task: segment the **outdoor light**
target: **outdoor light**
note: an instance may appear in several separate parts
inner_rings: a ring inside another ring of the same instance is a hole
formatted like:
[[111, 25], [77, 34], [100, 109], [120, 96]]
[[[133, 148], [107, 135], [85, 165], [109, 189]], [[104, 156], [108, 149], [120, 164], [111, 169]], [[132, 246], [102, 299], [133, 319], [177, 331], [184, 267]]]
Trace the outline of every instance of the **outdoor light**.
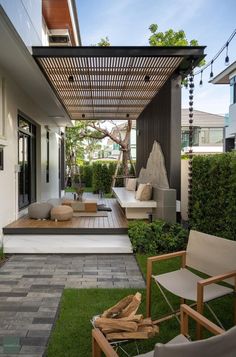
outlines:
[[82, 118], [85, 118], [85, 114], [82, 114]]
[[149, 82], [150, 80], [150, 76], [148, 75], [146, 75], [144, 79], [145, 82]]
[[201, 76], [199, 84], [201, 87], [203, 84], [202, 76], [203, 72], [204, 71], [201, 71]]
[[211, 63], [211, 67], [210, 78], [212, 78], [214, 76], [213, 71], [213, 62], [214, 62], [212, 59]]
[[126, 117], [129, 118], [129, 114], [127, 112]]
[[74, 82], [74, 78], [71, 74], [68, 78], [68, 80], [71, 84], [72, 83]]
[[229, 65], [229, 61], [228, 50], [228, 44], [229, 44], [227, 41], [226, 46], [226, 51], [225, 64], [227, 67]]

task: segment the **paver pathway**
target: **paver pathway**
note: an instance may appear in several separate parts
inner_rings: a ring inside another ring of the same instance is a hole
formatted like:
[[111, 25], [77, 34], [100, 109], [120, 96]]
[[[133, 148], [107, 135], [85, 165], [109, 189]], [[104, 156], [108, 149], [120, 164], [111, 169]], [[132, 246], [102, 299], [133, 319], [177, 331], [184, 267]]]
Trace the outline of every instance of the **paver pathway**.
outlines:
[[[131, 255], [14, 255], [0, 269], [0, 357], [7, 356], [19, 356], [36, 357], [43, 356], [56, 316], [61, 296], [64, 288], [127, 288], [131, 287], [138, 288], [144, 288], [145, 284], [136, 262], [135, 258]], [[18, 345], [18, 352], [13, 354], [6, 354], [7, 345], [13, 344]]]

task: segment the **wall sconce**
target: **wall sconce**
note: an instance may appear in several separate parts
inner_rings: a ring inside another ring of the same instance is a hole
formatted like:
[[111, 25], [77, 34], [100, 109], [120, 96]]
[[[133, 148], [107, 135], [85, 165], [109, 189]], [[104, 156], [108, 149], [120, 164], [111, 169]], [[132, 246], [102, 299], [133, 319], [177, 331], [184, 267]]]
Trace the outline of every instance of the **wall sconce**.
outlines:
[[4, 147], [2, 146], [0, 146], [0, 170], [4, 170]]

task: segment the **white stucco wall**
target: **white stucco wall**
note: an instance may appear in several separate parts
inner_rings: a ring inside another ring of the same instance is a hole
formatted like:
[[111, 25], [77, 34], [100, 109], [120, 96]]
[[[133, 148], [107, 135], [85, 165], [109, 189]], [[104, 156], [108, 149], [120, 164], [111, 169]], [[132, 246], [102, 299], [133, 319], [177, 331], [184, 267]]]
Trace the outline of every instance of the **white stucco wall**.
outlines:
[[38, 46], [42, 45], [42, 0], [0, 0], [0, 5], [1, 5], [17, 31], [26, 45], [27, 46]]
[[0, 78], [4, 78], [5, 82], [5, 109], [6, 139], [0, 139], [0, 145], [4, 145], [4, 170], [0, 172], [0, 233], [2, 227], [14, 220], [18, 217], [18, 175], [17, 171], [18, 159], [17, 117], [19, 110], [30, 118], [36, 123], [37, 131], [37, 163], [36, 167], [37, 171], [37, 200], [46, 200], [52, 197], [59, 197], [58, 162], [58, 142], [59, 138], [57, 134], [59, 128], [50, 128], [50, 182], [46, 184], [46, 131], [44, 127], [37, 124], [38, 120], [45, 118], [45, 114], [37, 106], [24, 92], [23, 88], [19, 88], [11, 78], [10, 74], [5, 72], [0, 67]]
[[40, 186], [41, 186], [39, 190], [40, 194], [39, 200], [46, 201], [50, 198], [59, 198], [59, 173], [58, 162], [59, 164], [58, 150], [59, 136], [57, 132], [60, 131], [56, 128], [51, 128], [49, 132], [49, 183], [46, 182], [46, 161], [47, 155], [46, 138], [46, 134], [47, 130], [43, 127], [41, 127], [41, 169], [39, 174], [40, 180]]

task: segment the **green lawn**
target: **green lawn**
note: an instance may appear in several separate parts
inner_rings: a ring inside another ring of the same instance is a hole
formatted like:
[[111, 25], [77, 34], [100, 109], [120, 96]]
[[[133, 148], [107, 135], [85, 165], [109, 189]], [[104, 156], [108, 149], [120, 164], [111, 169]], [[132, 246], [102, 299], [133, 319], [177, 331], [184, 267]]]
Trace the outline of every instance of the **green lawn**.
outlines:
[[[65, 289], [62, 298], [59, 316], [54, 330], [51, 336], [47, 353], [47, 357], [66, 357], [91, 357], [91, 326], [90, 321], [91, 317], [102, 312], [122, 298], [137, 291], [141, 292], [143, 297], [140, 312], [145, 313], [145, 289], [140, 289]], [[174, 318], [160, 325], [160, 334], [156, 337], [147, 341], [142, 341], [139, 343], [140, 353], [150, 351], [153, 347], [156, 341], [162, 342], [166, 342], [179, 333], [179, 325]], [[233, 325], [233, 297], [227, 297], [212, 303], [224, 323], [227, 329]], [[153, 292], [152, 315], [156, 316], [160, 316], [169, 311], [165, 303], [156, 288], [154, 287]], [[178, 258], [167, 261], [161, 261], [155, 269], [155, 272], [162, 273], [177, 268], [179, 264]], [[137, 259], [144, 274], [146, 269], [146, 261], [147, 257], [139, 255]], [[171, 296], [172, 301], [177, 308], [179, 299]]]

